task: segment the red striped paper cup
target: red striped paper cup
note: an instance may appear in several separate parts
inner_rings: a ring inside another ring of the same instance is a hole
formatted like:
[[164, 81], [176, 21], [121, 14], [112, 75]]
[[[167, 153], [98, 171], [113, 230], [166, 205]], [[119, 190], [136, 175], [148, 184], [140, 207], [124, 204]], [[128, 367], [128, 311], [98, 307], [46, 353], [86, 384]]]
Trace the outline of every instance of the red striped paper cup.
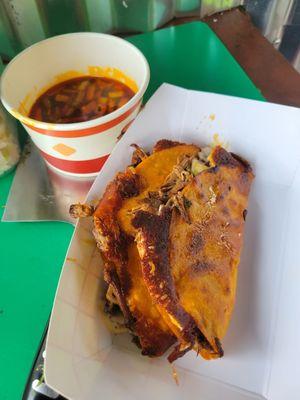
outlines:
[[[96, 176], [111, 152], [120, 134], [136, 116], [139, 110], [143, 95], [148, 85], [149, 79], [149, 66], [144, 56], [136, 47], [122, 39], [109, 35], [85, 32], [62, 35], [47, 39], [32, 46], [23, 51], [8, 64], [1, 78], [1, 100], [8, 111], [20, 120], [48, 164], [53, 168], [67, 175], [82, 176]], [[86, 75], [111, 77], [126, 84], [134, 90], [136, 94], [129, 102], [115, 111], [102, 117], [85, 122], [66, 124], [54, 124], [42, 122], [29, 118], [28, 114], [32, 105], [39, 95], [53, 85], [68, 79]]]

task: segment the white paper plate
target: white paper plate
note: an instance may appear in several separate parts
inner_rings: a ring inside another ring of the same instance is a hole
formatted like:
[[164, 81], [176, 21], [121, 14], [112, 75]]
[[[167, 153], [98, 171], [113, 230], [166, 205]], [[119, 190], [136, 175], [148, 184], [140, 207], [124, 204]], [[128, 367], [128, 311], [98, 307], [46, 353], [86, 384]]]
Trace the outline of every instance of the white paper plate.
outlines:
[[247, 219], [245, 241], [240, 268], [236, 305], [230, 328], [223, 343], [225, 358], [207, 362], [191, 352], [176, 362], [180, 381], [179, 387], [174, 382], [169, 364], [164, 360], [149, 359], [140, 355], [127, 336], [112, 337], [102, 320], [99, 300], [101, 289], [101, 260], [92, 237], [90, 220], [83, 220], [77, 225], [62, 272], [52, 314], [46, 350], [46, 383], [63, 395], [73, 400], [112, 399], [146, 399], [248, 400], [252, 399], [295, 400], [300, 397], [299, 361], [300, 357], [300, 212], [300, 109], [208, 93], [191, 91], [165, 84], [159, 88], [114, 150], [95, 182], [88, 196], [88, 201], [99, 199], [109, 181], [130, 162], [131, 153], [130, 144], [135, 142], [149, 150], [158, 139], [165, 138], [204, 145], [212, 142], [213, 135], [217, 133], [220, 139], [230, 144], [230, 150], [249, 160], [254, 168], [256, 176], [251, 193]]

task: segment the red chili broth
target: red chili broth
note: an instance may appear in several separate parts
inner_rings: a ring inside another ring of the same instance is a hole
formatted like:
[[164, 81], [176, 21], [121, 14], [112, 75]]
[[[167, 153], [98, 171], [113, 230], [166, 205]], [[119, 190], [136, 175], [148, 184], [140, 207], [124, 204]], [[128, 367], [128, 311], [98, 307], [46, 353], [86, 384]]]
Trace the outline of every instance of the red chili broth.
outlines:
[[37, 99], [30, 110], [29, 117], [39, 121], [53, 123], [73, 123], [91, 120], [113, 112], [128, 102], [135, 94], [130, 88], [123, 83], [109, 78], [85, 76], [68, 80], [60, 83], [50, 88]]

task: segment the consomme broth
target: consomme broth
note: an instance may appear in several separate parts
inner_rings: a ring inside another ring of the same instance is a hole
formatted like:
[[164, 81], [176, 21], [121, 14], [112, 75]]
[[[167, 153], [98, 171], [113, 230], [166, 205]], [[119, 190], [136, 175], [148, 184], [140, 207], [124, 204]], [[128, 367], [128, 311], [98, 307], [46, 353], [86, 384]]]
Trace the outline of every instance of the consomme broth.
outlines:
[[110, 113], [121, 107], [129, 101], [135, 94], [130, 88], [123, 83], [109, 78], [85, 76], [68, 80], [60, 83], [50, 88], [37, 99], [30, 110], [29, 117], [39, 121], [54, 123], [72, 123], [81, 122], [97, 118]]

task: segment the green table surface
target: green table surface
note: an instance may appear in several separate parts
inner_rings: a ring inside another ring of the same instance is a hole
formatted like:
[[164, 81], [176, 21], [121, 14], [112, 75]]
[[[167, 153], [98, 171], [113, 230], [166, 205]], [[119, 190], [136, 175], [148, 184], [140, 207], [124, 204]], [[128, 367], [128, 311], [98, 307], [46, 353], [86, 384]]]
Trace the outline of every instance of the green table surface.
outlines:
[[[50, 313], [56, 287], [67, 247], [74, 228], [66, 223], [53, 222], [11, 223], [0, 223], [0, 400], [16, 400], [20, 399], [46, 324]], [[166, 82], [192, 89], [201, 90], [260, 100], [265, 99], [209, 27], [203, 23], [197, 22], [131, 37], [128, 40], [139, 48], [147, 58], [151, 69], [151, 80], [145, 97], [146, 101], [162, 83]], [[0, 214], [2, 214], [14, 173], [0, 179]]]

